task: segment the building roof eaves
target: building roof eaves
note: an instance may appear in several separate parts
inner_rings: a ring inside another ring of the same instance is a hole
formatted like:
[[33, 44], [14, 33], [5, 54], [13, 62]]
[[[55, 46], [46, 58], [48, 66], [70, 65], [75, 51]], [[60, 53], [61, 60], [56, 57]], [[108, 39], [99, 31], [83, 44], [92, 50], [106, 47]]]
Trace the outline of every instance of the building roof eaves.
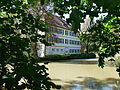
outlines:
[[50, 25], [55, 26], [57, 26], [61, 28], [71, 29], [71, 26], [67, 24], [67, 22], [59, 17], [55, 15], [51, 14], [46, 18], [45, 16], [45, 18], [46, 22]]

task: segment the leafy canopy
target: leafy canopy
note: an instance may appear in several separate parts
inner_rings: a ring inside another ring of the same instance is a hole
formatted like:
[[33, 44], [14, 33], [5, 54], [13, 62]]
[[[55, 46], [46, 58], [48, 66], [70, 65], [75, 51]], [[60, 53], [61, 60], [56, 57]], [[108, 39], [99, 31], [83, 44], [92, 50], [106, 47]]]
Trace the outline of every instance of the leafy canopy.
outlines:
[[51, 80], [48, 76], [47, 70], [49, 70], [43, 65], [39, 65], [35, 58], [33, 56], [31, 52], [31, 48], [32, 44], [30, 43], [34, 43], [40, 40], [42, 41], [43, 40], [44, 42], [44, 36], [39, 35], [37, 34], [37, 30], [41, 30], [43, 32], [47, 31], [46, 28], [45, 23], [40, 21], [40, 17], [38, 16], [34, 16], [28, 12], [29, 10], [28, 4], [22, 0], [0, 0], [0, 87], [5, 88], [8, 90], [22, 90], [26, 88], [34, 90], [50, 90], [50, 88], [57, 88], [57, 86], [53, 83], [49, 80]]

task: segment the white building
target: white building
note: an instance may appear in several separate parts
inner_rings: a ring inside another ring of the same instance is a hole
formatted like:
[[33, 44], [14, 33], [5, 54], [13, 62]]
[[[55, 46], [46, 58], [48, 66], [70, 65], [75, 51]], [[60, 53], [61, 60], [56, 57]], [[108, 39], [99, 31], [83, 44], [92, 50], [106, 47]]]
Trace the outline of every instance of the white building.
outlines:
[[75, 34], [72, 30], [71, 32], [71, 27], [63, 20], [58, 17], [53, 15], [48, 15], [50, 16], [47, 16], [46, 20], [49, 24], [48, 28], [49, 30], [48, 34], [47, 32], [46, 34], [47, 38], [46, 38], [49, 43], [54, 43], [54, 45], [50, 46], [45, 46], [43, 43], [42, 45], [39, 41], [37, 46], [38, 52], [38, 56], [41, 57], [45, 56], [46, 55], [62, 54], [80, 54], [81, 45], [80, 44], [80, 39], [78, 38], [78, 34]]

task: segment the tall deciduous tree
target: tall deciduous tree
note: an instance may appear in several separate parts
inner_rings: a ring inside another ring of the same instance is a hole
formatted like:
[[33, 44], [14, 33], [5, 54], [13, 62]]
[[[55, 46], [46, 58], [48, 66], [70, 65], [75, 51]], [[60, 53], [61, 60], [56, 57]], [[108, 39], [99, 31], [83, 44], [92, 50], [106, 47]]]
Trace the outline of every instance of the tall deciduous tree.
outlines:
[[52, 88], [57, 88], [57, 86], [53, 83], [49, 80], [51, 80], [48, 76], [47, 70], [49, 70], [43, 65], [39, 65], [38, 63], [31, 53], [31, 44], [32, 42], [36, 42], [41, 39], [41, 42], [44, 38], [44, 36], [40, 35], [37, 34], [37, 30], [44, 32], [46, 31], [46, 27], [44, 23], [45, 22], [41, 22], [39, 16], [34, 16], [28, 12], [28, 4], [22, 0], [0, 0], [0, 89], [4, 88], [8, 90], [22, 90], [26, 88], [33, 90], [49, 90]]

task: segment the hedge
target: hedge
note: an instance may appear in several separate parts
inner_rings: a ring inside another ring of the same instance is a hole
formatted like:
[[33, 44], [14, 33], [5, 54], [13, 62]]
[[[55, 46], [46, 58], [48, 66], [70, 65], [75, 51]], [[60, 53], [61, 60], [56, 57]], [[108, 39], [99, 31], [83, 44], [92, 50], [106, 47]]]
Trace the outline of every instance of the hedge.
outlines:
[[96, 58], [96, 55], [93, 53], [82, 53], [80, 54], [71, 54], [57, 55], [47, 55], [44, 57], [40, 57], [39, 60], [47, 60], [50, 61], [48, 60], [53, 61], [61, 60], [74, 59], [83, 59]]

